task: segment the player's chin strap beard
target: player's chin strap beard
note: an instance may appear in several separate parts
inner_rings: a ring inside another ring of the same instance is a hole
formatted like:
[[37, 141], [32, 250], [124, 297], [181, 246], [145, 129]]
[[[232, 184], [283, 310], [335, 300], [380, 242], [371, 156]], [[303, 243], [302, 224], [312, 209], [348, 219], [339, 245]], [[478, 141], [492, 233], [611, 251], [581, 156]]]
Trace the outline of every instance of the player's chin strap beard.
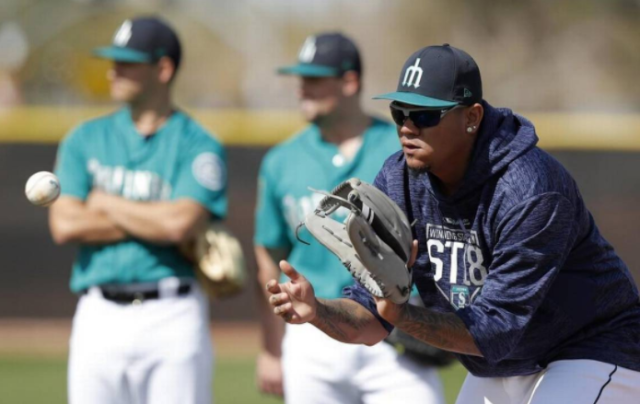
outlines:
[[412, 167], [407, 164], [408, 169], [416, 174], [421, 174], [431, 172], [431, 166], [427, 164], [420, 167], [415, 167], [417, 168]]

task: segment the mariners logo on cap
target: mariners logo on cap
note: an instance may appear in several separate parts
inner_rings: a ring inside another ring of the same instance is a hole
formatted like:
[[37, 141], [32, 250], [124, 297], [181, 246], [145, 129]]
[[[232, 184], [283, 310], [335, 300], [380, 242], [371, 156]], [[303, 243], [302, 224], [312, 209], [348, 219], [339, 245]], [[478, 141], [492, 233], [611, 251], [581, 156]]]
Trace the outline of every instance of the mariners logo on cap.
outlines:
[[126, 20], [121, 26], [116, 33], [113, 40], [113, 44], [117, 46], [124, 47], [126, 46], [132, 34], [132, 23], [130, 20]]
[[467, 53], [447, 44], [440, 46], [428, 46], [417, 51], [407, 59], [401, 71], [396, 91], [373, 97], [377, 99], [386, 99], [420, 107], [439, 109], [451, 108], [457, 105], [471, 105], [482, 101], [482, 86], [480, 74], [477, 64]]
[[311, 35], [306, 38], [298, 54], [298, 59], [297, 64], [279, 68], [277, 73], [281, 74], [296, 75], [304, 77], [340, 77], [347, 71], [352, 70], [359, 73], [362, 71], [360, 59], [358, 51], [355, 45], [350, 39], [339, 33], [324, 33], [326, 34]]
[[316, 52], [316, 37], [312, 36], [306, 39], [299, 53], [298, 57], [300, 62], [309, 63], [313, 60]]
[[420, 64], [420, 58], [417, 58], [414, 64], [408, 67], [405, 71], [404, 79], [403, 80], [402, 85], [405, 86], [417, 88], [420, 87], [420, 82], [422, 78], [423, 73], [423, 69], [419, 66]]

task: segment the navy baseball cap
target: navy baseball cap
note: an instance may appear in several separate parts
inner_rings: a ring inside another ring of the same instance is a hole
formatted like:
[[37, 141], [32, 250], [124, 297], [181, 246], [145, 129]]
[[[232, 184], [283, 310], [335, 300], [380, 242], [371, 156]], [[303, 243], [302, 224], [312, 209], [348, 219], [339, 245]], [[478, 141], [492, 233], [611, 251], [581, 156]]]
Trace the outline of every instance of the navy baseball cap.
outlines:
[[360, 75], [362, 71], [361, 61], [358, 49], [353, 41], [340, 33], [324, 33], [317, 35], [308, 37], [305, 41], [298, 55], [298, 63], [290, 66], [282, 67], [277, 70], [279, 74], [304, 76], [311, 77], [339, 77], [348, 71], [355, 71]]
[[458, 105], [471, 105], [482, 101], [482, 86], [480, 72], [476, 62], [467, 53], [448, 44], [440, 46], [431, 46], [423, 48], [414, 53], [405, 63], [400, 76], [396, 92], [388, 93], [374, 97], [374, 99], [386, 99], [417, 106], [437, 109], [448, 108]]
[[144, 17], [125, 21], [115, 33], [112, 45], [95, 49], [94, 54], [98, 57], [121, 62], [140, 63], [155, 63], [162, 57], [166, 56], [173, 60], [177, 69], [181, 59], [181, 46], [178, 37], [172, 28], [160, 19], [152, 17]]

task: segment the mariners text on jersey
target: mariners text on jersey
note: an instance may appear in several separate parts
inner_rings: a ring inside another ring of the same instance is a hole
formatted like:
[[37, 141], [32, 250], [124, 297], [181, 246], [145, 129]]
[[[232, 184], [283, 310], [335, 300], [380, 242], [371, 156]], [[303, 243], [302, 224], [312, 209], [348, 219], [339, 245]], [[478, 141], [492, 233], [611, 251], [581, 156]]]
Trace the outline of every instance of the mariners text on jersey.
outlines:
[[[224, 150], [218, 141], [184, 113], [177, 110], [155, 134], [145, 137], [137, 132], [128, 108], [123, 108], [115, 113], [83, 123], [65, 138], [59, 148], [56, 166], [56, 173], [60, 179], [62, 195], [85, 200], [92, 190], [98, 190], [136, 201], [147, 202], [189, 198], [201, 204], [217, 217], [222, 218], [226, 215], [226, 167]], [[116, 243], [104, 245], [81, 245], [78, 256], [74, 264], [70, 287], [75, 293], [91, 286], [109, 283], [153, 282], [170, 276], [183, 277], [194, 277], [191, 265], [176, 248], [161, 246], [133, 238]]]

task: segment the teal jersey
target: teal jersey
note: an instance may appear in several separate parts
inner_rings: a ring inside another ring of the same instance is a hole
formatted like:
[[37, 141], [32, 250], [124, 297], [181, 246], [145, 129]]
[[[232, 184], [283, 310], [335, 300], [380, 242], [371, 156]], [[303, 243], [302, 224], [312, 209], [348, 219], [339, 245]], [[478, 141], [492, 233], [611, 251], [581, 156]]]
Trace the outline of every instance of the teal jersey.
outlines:
[[[175, 112], [155, 134], [145, 137], [138, 133], [131, 118], [129, 108], [124, 108], [110, 115], [85, 122], [70, 133], [59, 145], [55, 172], [61, 181], [61, 194], [85, 200], [93, 188], [134, 201], [148, 202], [177, 200], [183, 198], [192, 199], [208, 209], [215, 217], [222, 218], [226, 215], [227, 206], [226, 193], [226, 157], [222, 145], [192, 119], [180, 111]], [[162, 246], [131, 237], [125, 241], [103, 245], [81, 245], [74, 265], [70, 284], [72, 291], [78, 292], [95, 285], [114, 283], [122, 284], [157, 281], [166, 277], [194, 277], [191, 264], [180, 254], [176, 246]]]
[[[289, 262], [313, 284], [317, 296], [323, 298], [336, 298], [342, 296], [342, 289], [353, 284], [353, 278], [333, 254], [314, 239], [306, 229], [301, 229], [299, 236], [312, 245], [306, 246], [295, 239], [295, 228], [306, 215], [314, 210], [323, 195], [313, 193], [308, 187], [329, 191], [342, 182], [355, 176], [371, 184], [387, 157], [399, 150], [400, 146], [395, 126], [375, 118], [363, 135], [363, 144], [350, 162], [341, 156], [337, 146], [324, 141], [317, 126], [311, 125], [294, 137], [270, 150], [262, 161], [259, 177], [258, 201], [256, 215], [255, 244], [269, 248], [290, 248]], [[343, 213], [338, 220], [347, 218]]]

